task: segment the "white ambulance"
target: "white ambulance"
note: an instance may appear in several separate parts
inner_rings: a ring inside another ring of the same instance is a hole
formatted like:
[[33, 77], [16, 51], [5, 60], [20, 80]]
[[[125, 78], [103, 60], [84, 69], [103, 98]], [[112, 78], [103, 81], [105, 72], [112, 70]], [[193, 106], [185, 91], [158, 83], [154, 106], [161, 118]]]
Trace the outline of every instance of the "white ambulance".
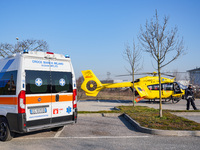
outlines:
[[72, 65], [71, 60], [68, 55], [56, 54], [49, 52], [25, 51], [19, 54], [15, 54], [7, 58], [0, 60], [0, 141], [7, 141], [12, 139], [13, 133], [23, 133], [50, 128], [53, 130], [57, 130], [61, 129], [64, 125], [72, 123], [76, 123], [77, 117], [77, 97], [76, 84], [75, 77]]

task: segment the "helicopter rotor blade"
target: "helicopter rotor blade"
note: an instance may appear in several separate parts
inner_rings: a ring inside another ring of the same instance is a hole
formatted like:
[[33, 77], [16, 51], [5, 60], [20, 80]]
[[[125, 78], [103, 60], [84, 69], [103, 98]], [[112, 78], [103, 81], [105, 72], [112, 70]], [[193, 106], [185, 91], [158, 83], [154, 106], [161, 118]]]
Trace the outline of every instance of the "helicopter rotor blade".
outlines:
[[167, 76], [175, 78], [174, 77], [176, 76], [164, 73], [161, 73], [161, 74]]
[[[128, 76], [132, 76], [132, 74], [125, 74], [123, 75], [117, 75], [114, 77], [119, 77]], [[134, 74], [135, 75], [144, 75], [142, 74], [136, 74], [138, 73]]]
[[[157, 74], [157, 72], [143, 72], [139, 73], [134, 73], [134, 75], [144, 75], [148, 74], [153, 75]], [[132, 74], [126, 74], [122, 75], [116, 75], [116, 77], [127, 76], [132, 76]]]
[[127, 76], [131, 76], [131, 74], [127, 74], [125, 75], [117, 75], [114, 77], [118, 77]]
[[[151, 75], [156, 76], [159, 74], [156, 72], [143, 72], [139, 73], [134, 73], [134, 75], [146, 75], [144, 74], [148, 75]], [[170, 76], [168, 77], [173, 77], [174, 79], [175, 76], [167, 73], [174, 73], [172, 72], [164, 72], [166, 73], [161, 73], [161, 75]], [[132, 76], [132, 74], [127, 74], [123, 75], [116, 75], [116, 77], [128, 76]], [[179, 73], [187, 73], [185, 72], [176, 72]]]

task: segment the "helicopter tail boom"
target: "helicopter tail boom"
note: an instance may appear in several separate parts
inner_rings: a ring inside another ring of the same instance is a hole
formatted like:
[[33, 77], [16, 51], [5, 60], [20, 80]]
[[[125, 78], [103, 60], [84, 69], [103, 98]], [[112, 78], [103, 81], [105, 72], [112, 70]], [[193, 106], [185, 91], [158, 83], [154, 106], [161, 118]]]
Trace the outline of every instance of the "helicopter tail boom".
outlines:
[[[98, 94], [102, 89], [111, 88], [116, 88], [129, 87], [133, 87], [133, 83], [131, 82], [112, 83], [108, 83], [102, 84], [98, 78], [95, 75], [92, 71], [93, 70], [84, 70], [82, 72], [84, 79], [83, 84], [82, 82], [81, 89], [83, 90], [87, 96], [91, 96], [96, 97]], [[135, 85], [135, 89], [138, 93], [139, 95], [140, 96], [136, 98], [134, 102], [136, 103], [141, 100], [145, 98], [147, 95], [147, 94], [144, 89], [137, 85]]]
[[93, 70], [84, 70], [86, 71], [82, 71], [83, 77], [84, 77], [84, 81], [81, 86], [81, 89], [84, 90], [87, 96], [95, 96], [93, 97], [97, 96], [97, 95], [102, 89], [109, 88], [117, 88], [128, 87], [132, 87], [133, 85], [134, 84], [130, 82], [114, 83], [108, 83], [102, 84], [100, 81], [95, 75], [92, 71]]

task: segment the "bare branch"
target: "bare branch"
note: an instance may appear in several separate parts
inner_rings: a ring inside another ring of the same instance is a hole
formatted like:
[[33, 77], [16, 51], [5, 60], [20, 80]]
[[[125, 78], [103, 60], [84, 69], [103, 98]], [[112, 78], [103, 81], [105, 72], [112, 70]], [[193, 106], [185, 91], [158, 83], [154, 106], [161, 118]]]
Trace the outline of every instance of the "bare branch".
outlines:
[[[169, 17], [164, 16], [164, 21], [162, 27], [159, 22], [157, 11], [156, 12], [154, 19], [151, 19], [151, 21], [149, 24], [147, 20], [145, 26], [145, 31], [141, 26], [140, 31], [138, 38], [143, 48], [143, 51], [150, 53], [151, 56], [155, 59], [157, 63], [159, 63], [161, 68], [169, 64], [175, 60], [181, 55], [185, 52], [184, 51], [183, 41], [182, 39], [179, 43], [177, 34], [178, 30], [177, 27], [172, 28], [171, 30], [166, 31], [169, 18]], [[166, 60], [166, 58], [169, 53], [170, 52], [176, 52], [176, 54], [170, 60]]]
[[26, 39], [28, 40], [18, 41], [17, 42], [17, 43], [13, 45], [14, 44], [2, 43], [0, 45], [0, 57], [8, 57], [6, 56], [11, 55], [15, 53], [19, 53], [23, 51], [25, 49], [32, 51], [47, 51], [48, 49], [48, 45], [46, 41], [40, 40]]
[[140, 61], [141, 57], [141, 51], [139, 47], [140, 46], [136, 46], [134, 40], [133, 43], [132, 51], [131, 49], [129, 45], [129, 44], [124, 45], [126, 46], [125, 50], [123, 54], [124, 59], [128, 62], [131, 68], [131, 69], [132, 70], [127, 72], [131, 72], [132, 75], [135, 71], [136, 72], [141, 69], [140, 64], [141, 63], [137, 63]]

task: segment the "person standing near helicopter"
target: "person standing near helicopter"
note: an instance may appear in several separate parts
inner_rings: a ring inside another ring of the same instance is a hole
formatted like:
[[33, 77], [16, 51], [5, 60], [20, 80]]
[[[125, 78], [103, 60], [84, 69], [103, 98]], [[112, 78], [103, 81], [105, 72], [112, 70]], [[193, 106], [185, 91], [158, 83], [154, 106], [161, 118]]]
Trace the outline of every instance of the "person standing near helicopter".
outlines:
[[190, 108], [190, 102], [194, 110], [198, 110], [195, 104], [194, 99], [195, 101], [194, 97], [194, 93], [192, 88], [192, 84], [191, 86], [190, 84], [186, 90], [185, 94], [187, 102], [187, 106], [186, 104], [187, 108], [185, 109], [189, 110]]

